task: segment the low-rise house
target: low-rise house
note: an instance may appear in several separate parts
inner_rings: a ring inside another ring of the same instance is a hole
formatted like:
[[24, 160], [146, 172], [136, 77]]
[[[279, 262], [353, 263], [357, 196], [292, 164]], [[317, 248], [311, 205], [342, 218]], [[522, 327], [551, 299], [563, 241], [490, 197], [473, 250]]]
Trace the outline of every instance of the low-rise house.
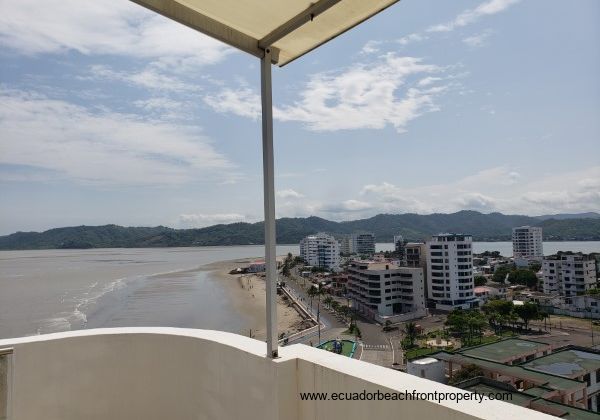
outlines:
[[582, 397], [586, 404], [585, 408], [591, 411], [600, 412], [600, 351], [594, 350], [587, 348], [575, 346], [568, 346], [543, 357], [537, 358], [522, 365], [524, 368], [546, 373], [584, 382], [587, 386], [583, 391]]
[[507, 288], [501, 285], [497, 287], [490, 285], [486, 285], [484, 286], [479, 286], [475, 287], [474, 292], [476, 297], [483, 303], [487, 302], [490, 299], [507, 299]]

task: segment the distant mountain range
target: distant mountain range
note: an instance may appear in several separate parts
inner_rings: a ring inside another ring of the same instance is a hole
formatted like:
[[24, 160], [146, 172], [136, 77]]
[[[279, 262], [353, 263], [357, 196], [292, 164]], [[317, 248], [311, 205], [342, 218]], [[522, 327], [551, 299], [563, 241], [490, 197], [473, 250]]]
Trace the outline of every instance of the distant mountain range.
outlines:
[[[510, 241], [513, 227], [525, 225], [542, 226], [545, 240], [600, 240], [600, 213], [567, 214], [534, 217], [496, 213], [485, 214], [475, 211], [460, 211], [452, 214], [432, 214], [428, 215], [408, 214], [395, 215], [389, 214], [380, 214], [371, 218], [352, 221], [336, 222], [317, 217], [297, 218], [283, 218], [277, 220], [277, 243], [282, 244], [297, 244], [304, 236], [318, 232], [327, 232], [337, 236], [365, 230], [375, 234], [377, 242], [392, 242], [394, 234], [401, 234], [408, 241], [422, 240], [433, 234], [448, 232], [472, 234], [476, 241]], [[221, 224], [198, 229], [175, 229], [163, 226], [153, 227], [125, 227], [114, 225], [65, 227], [48, 230], [44, 232], [20, 232], [0, 237], [0, 250], [47, 249], [82, 249], [86, 248], [206, 246], [263, 244], [263, 222], [245, 223]]]

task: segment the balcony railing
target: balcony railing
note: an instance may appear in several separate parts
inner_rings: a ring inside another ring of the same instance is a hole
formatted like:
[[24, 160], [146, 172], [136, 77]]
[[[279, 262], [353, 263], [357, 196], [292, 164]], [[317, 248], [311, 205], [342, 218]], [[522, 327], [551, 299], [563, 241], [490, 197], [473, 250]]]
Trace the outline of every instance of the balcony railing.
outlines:
[[418, 393], [427, 394], [464, 391], [414, 376], [303, 345], [294, 345], [281, 348], [278, 359], [266, 358], [266, 343], [234, 334], [216, 331], [167, 328], [120, 328], [78, 331], [4, 340], [0, 340], [0, 349], [12, 348], [5, 376], [4, 410], [13, 419], [77, 420], [82, 419], [216, 419], [307, 420], [415, 418], [421, 419], [448, 418], [455, 420], [523, 418], [530, 420], [553, 418], [506, 402], [488, 400], [463, 402], [422, 400], [416, 401], [364, 400], [352, 401], [302, 400], [301, 394], [306, 392], [354, 394], [369, 393]]

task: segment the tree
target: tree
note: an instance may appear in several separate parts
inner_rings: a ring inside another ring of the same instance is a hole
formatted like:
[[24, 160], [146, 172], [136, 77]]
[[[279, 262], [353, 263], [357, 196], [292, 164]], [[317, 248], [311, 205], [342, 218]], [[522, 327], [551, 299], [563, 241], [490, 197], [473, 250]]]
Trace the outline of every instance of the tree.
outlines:
[[462, 338], [466, 333], [468, 328], [467, 323], [466, 315], [465, 311], [460, 308], [455, 309], [449, 313], [446, 320], [445, 325], [449, 327], [451, 333], [458, 336]]
[[476, 276], [474, 279], [474, 284], [476, 287], [485, 285], [487, 283], [487, 279], [483, 276]]
[[286, 260], [282, 268], [282, 274], [283, 276], [288, 277], [290, 276], [290, 269]]
[[515, 284], [525, 285], [531, 288], [536, 287], [538, 282], [538, 278], [534, 272], [528, 269], [518, 269], [509, 273], [508, 279], [510, 283]]
[[540, 314], [538, 305], [530, 302], [526, 302], [522, 305], [517, 305], [514, 309], [517, 316], [522, 319], [525, 325], [525, 329], [528, 329], [528, 324], [530, 320], [540, 319]]
[[512, 266], [508, 265], [503, 265], [501, 266], [496, 266], [493, 276], [493, 281], [498, 283], [502, 283], [504, 282], [506, 277], [512, 270]]
[[336, 301], [334, 300], [331, 304], [331, 308], [335, 311], [337, 312], [340, 308], [340, 304]]
[[533, 261], [529, 263], [529, 269], [535, 273], [539, 272], [542, 266], [543, 265], [539, 262], [537, 261]]
[[418, 335], [418, 333], [416, 325], [414, 322], [407, 322], [404, 327], [404, 332], [410, 344], [410, 348], [414, 346], [414, 342], [416, 339]]
[[309, 296], [310, 300], [310, 305], [311, 311], [312, 313], [312, 308], [313, 298], [319, 293], [319, 289], [317, 286], [313, 285], [311, 285], [307, 291], [307, 295]]
[[497, 299], [492, 299], [482, 307], [483, 312], [487, 317], [489, 323], [497, 334], [499, 330], [502, 330], [505, 324], [509, 321], [509, 317], [513, 310], [514, 305], [513, 305], [512, 301], [509, 301]]
[[479, 376], [483, 376], [484, 372], [479, 366], [472, 364], [463, 366], [461, 370], [457, 372], [449, 382], [450, 384], [454, 384], [462, 382]]
[[331, 296], [327, 296], [323, 301], [323, 303], [329, 307], [331, 307], [332, 301], [333, 303], [333, 298]]
[[342, 305], [339, 309], [339, 313], [345, 318], [349, 316], [350, 312], [350, 308], [348, 306], [344, 305]]
[[469, 345], [473, 343], [473, 338], [478, 336], [480, 344], [486, 324], [486, 319], [484, 315], [477, 310], [472, 310], [467, 313], [466, 321], [467, 319], [468, 333], [468, 339]]

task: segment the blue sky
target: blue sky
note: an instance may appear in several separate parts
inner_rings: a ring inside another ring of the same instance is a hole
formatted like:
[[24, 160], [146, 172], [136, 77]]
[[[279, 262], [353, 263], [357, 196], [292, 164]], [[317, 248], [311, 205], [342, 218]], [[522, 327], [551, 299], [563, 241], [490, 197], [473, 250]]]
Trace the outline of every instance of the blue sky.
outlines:
[[[462, 209], [532, 215], [565, 212], [600, 211], [600, 2], [593, 0], [466, 0], [460, 1], [404, 0], [350, 32], [281, 69], [273, 68], [274, 85], [277, 217], [316, 215], [334, 220], [349, 220], [385, 213], [453, 212]], [[256, 221], [262, 218], [262, 176], [258, 61], [124, 0], [0, 1], [0, 233], [83, 224], [164, 225], [175, 227], [196, 227], [238, 221]]]

